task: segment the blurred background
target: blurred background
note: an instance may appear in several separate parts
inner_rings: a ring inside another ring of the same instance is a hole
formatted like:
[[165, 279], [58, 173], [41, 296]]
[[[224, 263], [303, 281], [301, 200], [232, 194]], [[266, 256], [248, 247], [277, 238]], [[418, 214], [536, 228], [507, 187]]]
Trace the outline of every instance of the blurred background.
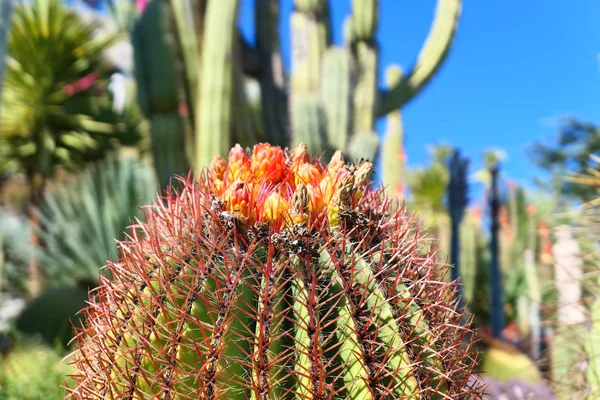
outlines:
[[487, 399], [600, 399], [600, 260], [598, 256], [600, 185], [600, 3], [594, 0], [529, 2], [513, 0], [498, 2], [447, 0], [88, 0], [0, 0], [0, 399], [62, 399], [74, 326], [78, 326], [88, 293], [99, 284], [100, 267], [117, 258], [116, 240], [124, 238], [127, 227], [144, 214], [140, 207], [151, 203], [173, 178], [208, 167], [215, 153], [224, 156], [236, 142], [247, 148], [262, 142], [289, 147], [305, 142], [312, 154], [326, 159], [341, 148], [348, 160], [371, 159], [377, 164], [373, 182], [407, 205], [436, 239], [440, 256], [455, 266], [447, 280], [460, 278], [462, 297], [480, 350], [477, 372], [489, 385]]

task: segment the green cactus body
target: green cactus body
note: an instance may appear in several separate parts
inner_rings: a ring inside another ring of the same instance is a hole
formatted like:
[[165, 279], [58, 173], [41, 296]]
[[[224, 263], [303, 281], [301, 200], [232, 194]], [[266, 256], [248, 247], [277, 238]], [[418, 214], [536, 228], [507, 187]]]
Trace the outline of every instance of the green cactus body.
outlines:
[[399, 82], [380, 97], [377, 115], [382, 116], [407, 103], [429, 82], [441, 66], [449, 51], [455, 35], [462, 8], [462, 2], [458, 0], [438, 0], [434, 21], [426, 41], [420, 52], [416, 62], [411, 71]]
[[460, 227], [460, 233], [461, 237], [460, 242], [460, 252], [459, 256], [461, 269], [461, 280], [463, 288], [463, 294], [466, 302], [471, 302], [474, 293], [477, 270], [477, 260], [479, 249], [479, 238], [481, 233], [478, 226], [471, 216], [467, 215]]
[[290, 18], [292, 49], [292, 68], [290, 80], [290, 88], [293, 96], [309, 93], [318, 93], [319, 87], [322, 55], [324, 50], [322, 40], [324, 39], [317, 19], [311, 16], [298, 12], [293, 12]]
[[472, 368], [470, 346], [462, 340], [469, 330], [460, 325], [461, 312], [453, 307], [454, 286], [437, 281], [440, 265], [434, 257], [421, 257], [425, 242], [414, 230], [411, 220], [402, 209], [391, 214], [383, 193], [367, 186], [372, 164], [346, 165], [337, 156], [327, 167], [310, 159], [302, 147], [287, 155], [279, 148], [260, 143], [249, 158], [239, 145], [232, 149], [228, 161], [221, 159], [197, 183], [189, 182], [176, 198], [171, 195], [148, 211], [147, 219], [124, 244], [119, 262], [107, 265], [115, 279], [103, 282], [86, 313], [86, 328], [78, 337], [79, 347], [75, 354], [75, 371], [68, 399], [290, 399], [466, 399], [480, 394], [466, 385]]
[[356, 44], [355, 55], [357, 66], [357, 71], [356, 84], [353, 99], [354, 133], [356, 134], [373, 132], [375, 123], [375, 104], [377, 85], [377, 70], [378, 50], [376, 46], [367, 42], [359, 42]]
[[[177, 37], [183, 57], [187, 92], [189, 97], [188, 106], [190, 111], [194, 112], [196, 108], [196, 89], [198, 86], [200, 59], [200, 42], [203, 38], [195, 34], [202, 29], [203, 17], [206, 6], [206, 0], [200, 0], [196, 1], [188, 0], [170, 0], [170, 5], [173, 12], [173, 20], [177, 29]], [[200, 18], [194, 18], [195, 12], [200, 12]]]
[[162, 16], [168, 9], [163, 0], [152, 0], [143, 14], [134, 26], [131, 35], [134, 48], [135, 73], [136, 77], [138, 101], [143, 112], [150, 120], [151, 143], [157, 177], [162, 188], [166, 188], [173, 176], [186, 174], [188, 167], [185, 150], [185, 140], [184, 123], [179, 113], [178, 76], [177, 78], [175, 50], [173, 44], [171, 20]]
[[264, 133], [269, 143], [280, 145], [287, 145], [288, 139], [285, 134], [288, 125], [287, 92], [286, 82], [279, 40], [279, 0], [257, 0], [255, 10], [256, 44], [262, 68], [259, 78], [261, 90], [261, 100], [262, 122]]
[[374, 38], [378, 23], [378, 0], [353, 0], [352, 3], [353, 18], [352, 23], [352, 35], [355, 40], [364, 41], [372, 41]]
[[200, 171], [202, 167], [209, 164], [214, 154], [226, 155], [231, 142], [231, 127], [234, 89], [235, 85], [234, 72], [237, 12], [239, 0], [226, 0], [220, 2], [212, 1], [208, 3], [206, 14], [207, 19], [205, 29], [201, 60], [203, 77], [200, 81], [198, 98], [200, 110], [197, 114], [195, 146], [195, 170]]
[[326, 148], [326, 139], [327, 141], [324, 110], [318, 97], [314, 95], [304, 95], [295, 99], [292, 103], [293, 110], [292, 115], [292, 128], [295, 133], [294, 138], [294, 144], [297, 145], [304, 142], [307, 145], [309, 152], [316, 154]]
[[348, 138], [350, 130], [350, 116], [351, 82], [350, 59], [348, 52], [344, 49], [336, 48], [330, 48], [325, 52], [323, 63], [321, 81], [321, 100], [323, 104], [327, 121], [327, 135], [329, 147], [333, 149], [345, 149], [348, 142]]
[[[404, 183], [403, 185], [405, 165], [404, 132], [402, 121], [401, 112], [399, 109], [389, 113], [387, 116], [387, 125], [383, 144], [382, 155], [383, 166], [382, 169], [383, 174], [382, 180], [389, 193], [400, 198], [404, 197]], [[401, 80], [403, 74], [399, 66], [390, 66], [386, 72], [387, 87], [391, 87]]]

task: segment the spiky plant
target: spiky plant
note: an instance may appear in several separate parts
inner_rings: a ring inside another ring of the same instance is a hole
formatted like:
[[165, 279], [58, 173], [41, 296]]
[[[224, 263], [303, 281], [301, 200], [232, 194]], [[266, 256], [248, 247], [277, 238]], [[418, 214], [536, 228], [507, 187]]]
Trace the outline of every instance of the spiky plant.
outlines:
[[143, 218], [143, 211], [140, 207], [151, 202], [156, 195], [157, 184], [152, 166], [126, 151], [110, 155], [105, 161], [90, 166], [80, 175], [63, 185], [56, 185], [47, 191], [43, 199], [39, 214], [42, 227], [39, 233], [45, 244], [41, 257], [45, 277], [54, 285], [72, 284], [76, 280], [92, 281], [97, 279], [99, 267], [105, 264], [108, 259], [117, 260], [117, 247], [115, 239], [123, 239], [123, 231], [138, 218]]
[[[97, 36], [98, 24], [85, 22], [75, 10], [69, 8], [59, 0], [34, 0], [30, 2], [20, 2], [15, 7], [8, 45], [8, 58], [3, 90], [0, 118], [0, 159], [12, 159], [26, 175], [30, 191], [30, 219], [33, 227], [39, 225], [34, 210], [38, 206], [47, 182], [59, 166], [77, 168], [86, 162], [100, 158], [119, 143], [135, 144], [139, 138], [139, 132], [130, 131], [113, 112], [106, 96], [99, 96], [114, 68], [105, 60], [104, 53], [119, 37], [114, 35]], [[39, 268], [34, 259], [29, 265], [29, 286], [31, 295], [38, 295], [43, 285]], [[34, 235], [32, 239], [34, 244], [38, 245], [39, 239]]]
[[370, 188], [367, 181], [372, 164], [346, 165], [338, 152], [327, 165], [310, 159], [305, 145], [290, 153], [266, 144], [258, 144], [249, 158], [239, 145], [231, 150], [228, 161], [216, 156], [209, 171], [201, 175], [197, 184], [186, 182], [178, 197], [171, 193], [148, 212], [145, 223], [140, 223], [121, 244], [120, 261], [108, 264], [113, 280], [103, 280], [86, 313], [86, 328], [78, 334], [78, 348], [75, 354], [75, 387], [69, 391], [69, 399], [418, 399], [465, 399], [480, 395], [467, 385], [473, 364], [469, 344], [462, 341], [468, 330], [460, 325], [462, 311], [455, 309], [455, 286], [435, 279], [442, 267], [433, 254], [423, 251], [425, 240], [403, 209], [389, 214], [390, 205], [381, 191]]
[[[455, 267], [451, 270], [453, 280], [460, 278], [459, 250], [460, 246], [460, 236], [459, 231], [468, 203], [468, 187], [467, 172], [469, 163], [468, 159], [462, 157], [459, 150], [455, 149], [449, 160], [448, 166], [449, 174], [449, 180], [447, 192], [447, 200], [448, 208], [451, 219], [451, 264]], [[462, 288], [458, 293], [462, 296]], [[459, 287], [462, 287], [462, 281]]]

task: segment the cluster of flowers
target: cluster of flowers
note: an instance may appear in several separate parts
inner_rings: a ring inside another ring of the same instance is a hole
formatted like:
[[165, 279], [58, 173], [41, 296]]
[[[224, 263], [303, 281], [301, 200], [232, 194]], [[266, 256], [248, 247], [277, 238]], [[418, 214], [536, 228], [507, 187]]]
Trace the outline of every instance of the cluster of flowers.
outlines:
[[289, 153], [278, 147], [262, 143], [254, 146], [252, 153], [248, 155], [241, 146], [237, 145], [230, 150], [228, 161], [217, 155], [212, 161], [209, 172], [212, 193], [223, 201], [226, 211], [232, 212], [249, 224], [267, 222], [278, 228], [297, 223], [313, 221], [326, 216], [331, 227], [339, 225], [339, 212], [341, 208], [351, 206], [357, 202], [367, 186], [372, 164], [365, 161], [357, 166], [345, 164], [341, 152], [336, 152], [327, 165], [310, 158], [306, 146], [302, 144]]

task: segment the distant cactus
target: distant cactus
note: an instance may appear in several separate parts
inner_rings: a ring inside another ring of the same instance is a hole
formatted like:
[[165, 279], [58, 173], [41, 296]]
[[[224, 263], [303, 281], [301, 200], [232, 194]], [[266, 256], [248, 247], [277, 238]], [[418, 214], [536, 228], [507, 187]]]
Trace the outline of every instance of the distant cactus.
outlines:
[[[460, 243], [460, 227], [463, 220], [466, 208], [468, 204], [468, 187], [467, 172], [469, 161], [462, 157], [459, 150], [455, 150], [449, 160], [448, 166], [450, 178], [447, 190], [447, 203], [449, 212], [451, 219], [451, 250], [450, 252], [452, 268], [452, 280], [460, 279], [460, 259], [459, 255]], [[459, 286], [458, 295], [462, 297], [462, 281]]]
[[583, 262], [579, 245], [573, 237], [571, 228], [567, 226], [558, 226], [556, 230], [556, 242], [552, 248], [555, 270], [555, 283], [558, 294], [558, 304], [556, 326], [551, 345], [552, 377], [557, 389], [557, 393], [562, 399], [572, 396], [584, 389], [585, 379], [585, 361], [584, 346], [581, 340], [584, 336], [586, 317], [586, 312], [582, 302], [582, 292]]
[[[145, 39], [134, 31], [134, 43], [138, 81], [145, 88], [139, 99], [142, 104], [169, 103], [165, 110], [150, 110], [147, 114], [151, 120], [159, 114], [169, 115], [169, 123], [153, 129], [160, 154], [156, 153], [159, 176], [170, 177], [183, 167], [182, 129], [187, 126], [193, 130], [194, 151], [188, 151], [190, 163], [198, 171], [209, 164], [215, 152], [222, 156], [233, 143], [241, 142], [243, 146], [254, 144], [244, 134], [244, 130], [255, 130], [255, 126], [247, 126], [245, 115], [251, 107], [242, 94], [243, 77], [250, 77], [260, 83], [260, 100], [261, 128], [253, 137], [284, 146], [305, 142], [314, 153], [330, 155], [337, 149], [343, 150], [349, 159], [375, 159], [381, 145], [374, 128], [377, 119], [391, 113], [395, 125], [386, 138], [385, 165], [398, 161], [402, 145], [399, 109], [419, 93], [435, 74], [445, 60], [453, 41], [462, 7], [462, 0], [438, 0], [434, 21], [428, 37], [412, 69], [403, 75], [395, 73], [385, 91], [379, 88], [378, 71], [379, 51], [376, 39], [379, 15], [379, 0], [352, 0], [352, 13], [345, 26], [345, 43], [342, 48], [332, 45], [329, 0], [294, 1], [295, 9], [289, 16], [291, 31], [291, 65], [289, 73], [284, 69], [279, 37], [280, 7], [278, 0], [256, 0], [255, 5], [255, 47], [245, 42], [238, 31], [237, 13], [241, 0], [211, 0], [166, 2], [162, 0], [152, 0], [136, 29], [152, 29]], [[397, 196], [402, 170], [392, 171], [387, 167], [384, 182]], [[177, 106], [184, 106], [187, 111], [181, 126], [176, 115]], [[155, 73], [163, 71], [163, 81]], [[162, 14], [152, 13], [161, 8]]]
[[490, 253], [491, 257], [490, 274], [491, 301], [490, 306], [492, 333], [494, 338], [502, 338], [502, 330], [505, 328], [505, 314], [503, 296], [503, 278], [500, 260], [498, 234], [499, 228], [499, 217], [501, 201], [498, 184], [499, 164], [496, 162], [491, 162], [489, 166], [489, 170], [491, 181], [489, 196], [491, 225], [490, 226]]
[[185, 149], [185, 126], [183, 118], [180, 114], [179, 85], [177, 69], [177, 53], [173, 23], [169, 17], [171, 10], [167, 2], [160, 0], [151, 0], [144, 12], [135, 24], [131, 33], [131, 38], [134, 48], [135, 73], [137, 85], [138, 102], [142, 111], [150, 121], [151, 146], [157, 177], [160, 185], [163, 189], [167, 187], [172, 177], [176, 175], [185, 175], [188, 171]]
[[78, 335], [73, 388], [68, 390], [70, 399], [164, 399], [168, 398], [235, 399], [465, 399], [478, 398], [480, 390], [467, 387], [474, 363], [468, 342], [462, 341], [469, 330], [460, 325], [461, 311], [454, 308], [454, 286], [435, 279], [443, 268], [434, 256], [422, 257], [422, 250], [427, 244], [403, 209], [392, 213], [384, 194], [368, 185], [371, 163], [345, 164], [340, 153], [335, 154], [328, 165], [310, 159], [304, 145], [287, 154], [281, 148], [259, 143], [249, 158], [239, 145], [231, 150], [228, 161], [218, 156], [197, 184], [187, 182], [177, 198], [171, 193], [148, 212], [146, 222], [133, 229], [130, 240], [123, 242], [119, 262], [107, 265], [114, 279], [103, 281], [86, 313], [86, 328]]

